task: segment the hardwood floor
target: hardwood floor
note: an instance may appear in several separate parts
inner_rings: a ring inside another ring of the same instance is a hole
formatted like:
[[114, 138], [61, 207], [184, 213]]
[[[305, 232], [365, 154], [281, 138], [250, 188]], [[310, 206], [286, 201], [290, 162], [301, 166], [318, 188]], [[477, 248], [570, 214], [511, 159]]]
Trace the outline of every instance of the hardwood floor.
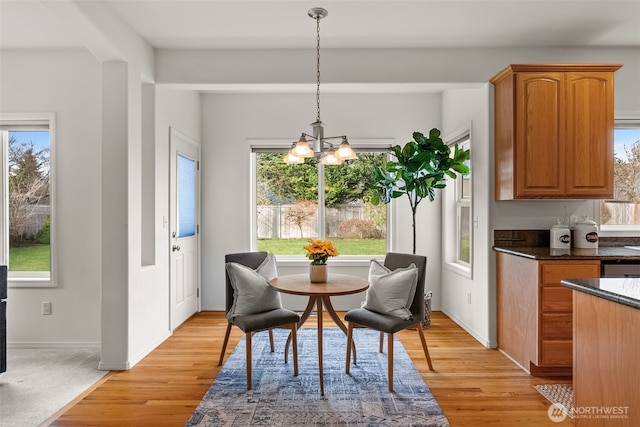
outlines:
[[[227, 321], [222, 312], [203, 312], [195, 315], [178, 328], [170, 338], [129, 371], [112, 372], [95, 387], [56, 414], [44, 425], [61, 426], [184, 426], [219, 371], [217, 363]], [[441, 312], [433, 312], [431, 327], [425, 331], [435, 372], [429, 371], [417, 333], [413, 331], [403, 331], [398, 336], [453, 427], [460, 426], [558, 426], [546, 415], [550, 404], [532, 387], [536, 384], [568, 381], [564, 379], [543, 379], [529, 376], [496, 350], [485, 348]], [[225, 359], [231, 354], [241, 336], [241, 330], [233, 327]], [[315, 320], [312, 316], [304, 327], [315, 327]], [[574, 422], [568, 418], [559, 425], [572, 426]], [[334, 325], [328, 317], [323, 319], [327, 327]]]

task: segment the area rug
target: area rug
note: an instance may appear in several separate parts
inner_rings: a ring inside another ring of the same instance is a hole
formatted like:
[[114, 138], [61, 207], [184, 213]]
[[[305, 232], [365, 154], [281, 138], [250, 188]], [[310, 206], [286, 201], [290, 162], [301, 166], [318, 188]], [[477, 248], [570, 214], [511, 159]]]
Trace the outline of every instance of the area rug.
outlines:
[[379, 333], [365, 329], [354, 330], [358, 364], [352, 366], [350, 375], [345, 374], [346, 336], [337, 328], [323, 329], [325, 397], [320, 395], [317, 359], [317, 330], [313, 328], [301, 328], [298, 335], [299, 357], [299, 376], [293, 377], [293, 364], [291, 354], [287, 365], [283, 363], [283, 350], [288, 330], [274, 330], [276, 352], [269, 352], [268, 335], [265, 331], [254, 335], [252, 342], [253, 366], [253, 389], [246, 391], [245, 342], [243, 337], [221, 370], [186, 426], [316, 426], [320, 425], [367, 426], [449, 426], [448, 421], [399, 340], [394, 340], [394, 392], [389, 392], [387, 382], [387, 354], [378, 352]]
[[535, 389], [553, 404], [559, 407], [563, 412], [566, 415], [573, 418], [573, 392], [571, 384], [543, 384], [534, 386]]

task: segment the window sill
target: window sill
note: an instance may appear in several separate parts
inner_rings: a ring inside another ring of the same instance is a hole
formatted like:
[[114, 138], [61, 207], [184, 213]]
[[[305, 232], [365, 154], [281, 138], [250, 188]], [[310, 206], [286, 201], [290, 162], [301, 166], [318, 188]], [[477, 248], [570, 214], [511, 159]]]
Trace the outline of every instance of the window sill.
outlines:
[[445, 269], [450, 271], [461, 276], [465, 277], [469, 279], [472, 279], [472, 270], [470, 267], [466, 267], [456, 263], [445, 263], [444, 266]]
[[640, 237], [640, 226], [630, 226], [620, 225], [616, 226], [612, 225], [600, 225], [599, 236], [604, 237]]
[[31, 275], [23, 277], [12, 277], [10, 272], [7, 284], [9, 288], [55, 288], [56, 286], [48, 274], [42, 277], [35, 277]]
[[[368, 267], [372, 258], [373, 259], [384, 260], [384, 255], [369, 255], [365, 256], [340, 256], [340, 257], [328, 260], [327, 265], [331, 266], [348, 267]], [[310, 264], [310, 260], [304, 257], [298, 256], [294, 256], [276, 255], [276, 259], [278, 266], [289, 267], [296, 267]]]

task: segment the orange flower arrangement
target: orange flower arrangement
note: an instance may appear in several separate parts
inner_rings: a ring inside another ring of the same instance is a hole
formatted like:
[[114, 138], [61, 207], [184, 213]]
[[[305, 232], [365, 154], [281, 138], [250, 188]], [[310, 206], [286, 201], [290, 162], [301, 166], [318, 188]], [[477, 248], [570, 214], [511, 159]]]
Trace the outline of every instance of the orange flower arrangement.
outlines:
[[337, 250], [331, 241], [327, 240], [309, 239], [310, 244], [304, 247], [307, 252], [306, 257], [310, 259], [312, 265], [325, 265], [328, 258], [333, 257], [339, 255]]

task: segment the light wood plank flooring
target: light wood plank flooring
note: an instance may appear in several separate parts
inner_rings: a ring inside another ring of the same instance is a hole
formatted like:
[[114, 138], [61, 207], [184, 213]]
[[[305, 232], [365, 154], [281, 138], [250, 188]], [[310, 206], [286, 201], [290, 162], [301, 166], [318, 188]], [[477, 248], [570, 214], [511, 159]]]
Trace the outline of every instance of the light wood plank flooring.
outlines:
[[[203, 312], [195, 315], [178, 328], [170, 338], [129, 371], [112, 372], [91, 390], [50, 418], [45, 425], [58, 426], [184, 426], [219, 371], [217, 363], [227, 321], [222, 312]], [[452, 426], [559, 426], [547, 417], [549, 403], [532, 387], [536, 384], [569, 381], [565, 379], [542, 379], [529, 376], [496, 350], [485, 348], [444, 314], [440, 312], [432, 312], [432, 326], [425, 331], [435, 372], [429, 371], [416, 331], [404, 331], [399, 334], [401, 341], [436, 398]], [[233, 328], [226, 357], [232, 352], [241, 336], [239, 329]], [[568, 418], [559, 425], [572, 426], [573, 422]], [[328, 317], [324, 321], [326, 327], [335, 326]], [[313, 316], [305, 326], [316, 327]]]

